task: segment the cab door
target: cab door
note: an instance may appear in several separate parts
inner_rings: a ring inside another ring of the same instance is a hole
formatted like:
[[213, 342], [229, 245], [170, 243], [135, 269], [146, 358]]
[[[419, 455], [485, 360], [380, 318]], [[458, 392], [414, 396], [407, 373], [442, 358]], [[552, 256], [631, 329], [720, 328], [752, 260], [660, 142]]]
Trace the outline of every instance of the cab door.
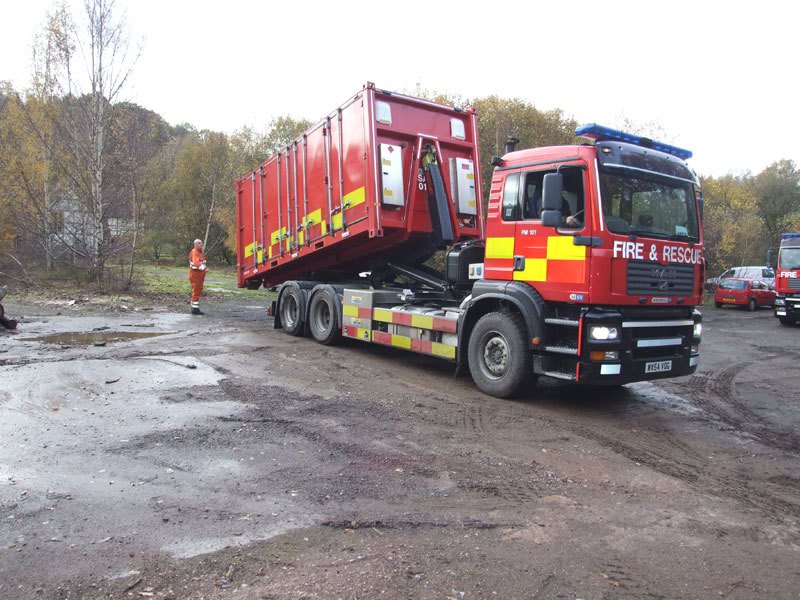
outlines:
[[520, 173], [516, 171], [495, 171], [490, 190], [488, 206], [486, 232], [486, 243], [483, 279], [508, 281], [512, 280], [514, 272], [514, 261], [516, 226], [519, 213], [520, 191]]
[[570, 301], [588, 301], [588, 288], [589, 254], [587, 246], [576, 244], [576, 237], [586, 229], [586, 203], [584, 197], [586, 171], [578, 165], [562, 166], [560, 171], [564, 177], [563, 217], [574, 216], [579, 219], [579, 226], [561, 227], [558, 232], [555, 228], [541, 226], [541, 199], [543, 181], [545, 174], [557, 172], [554, 164], [541, 169], [524, 172], [521, 177], [521, 196], [520, 217], [516, 224], [513, 279], [530, 283], [551, 300]]

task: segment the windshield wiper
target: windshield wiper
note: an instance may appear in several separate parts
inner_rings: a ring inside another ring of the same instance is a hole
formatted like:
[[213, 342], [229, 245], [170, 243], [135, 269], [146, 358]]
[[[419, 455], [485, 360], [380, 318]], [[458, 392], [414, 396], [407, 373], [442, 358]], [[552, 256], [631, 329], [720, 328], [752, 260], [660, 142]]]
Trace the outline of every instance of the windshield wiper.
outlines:
[[681, 234], [677, 233], [669, 236], [669, 240], [680, 241], [684, 241], [693, 243], [698, 241], [697, 237], [686, 234]]
[[670, 239], [670, 235], [666, 233], [659, 232], [654, 230], [631, 227], [628, 231], [628, 235], [635, 236], [655, 237], [662, 239]]

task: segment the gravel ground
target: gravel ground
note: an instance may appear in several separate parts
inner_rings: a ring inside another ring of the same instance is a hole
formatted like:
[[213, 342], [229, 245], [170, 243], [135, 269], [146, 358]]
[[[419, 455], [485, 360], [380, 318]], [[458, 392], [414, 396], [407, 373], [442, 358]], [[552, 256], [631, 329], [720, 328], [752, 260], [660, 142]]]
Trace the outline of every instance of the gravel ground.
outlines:
[[542, 381], [525, 400], [506, 401], [483, 396], [467, 378], [454, 378], [448, 363], [398, 350], [357, 344], [330, 349], [274, 331], [262, 305], [250, 298], [209, 304], [204, 318], [171, 309], [117, 311], [76, 305], [6, 304], [9, 314], [25, 316], [18, 334], [0, 334], [0, 598], [78, 600], [101, 598], [355, 598], [508, 599], [800, 598], [800, 394], [796, 367], [800, 352], [800, 328], [781, 327], [768, 311], [706, 310], [702, 363], [696, 376], [605, 391]]

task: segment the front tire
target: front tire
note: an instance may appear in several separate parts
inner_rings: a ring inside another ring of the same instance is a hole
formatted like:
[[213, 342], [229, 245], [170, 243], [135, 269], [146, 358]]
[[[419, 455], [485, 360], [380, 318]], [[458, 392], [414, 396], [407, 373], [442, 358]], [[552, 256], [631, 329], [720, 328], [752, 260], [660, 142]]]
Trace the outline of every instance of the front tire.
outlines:
[[468, 361], [472, 377], [479, 389], [489, 395], [501, 398], [509, 398], [518, 394], [529, 385], [533, 377], [531, 355], [525, 335], [526, 327], [520, 316], [514, 313], [502, 312], [491, 312], [480, 318], [473, 329], [470, 338], [468, 348]]
[[341, 329], [337, 317], [338, 311], [333, 292], [327, 289], [323, 289], [314, 294], [309, 309], [308, 322], [310, 333], [314, 340], [324, 345], [333, 345], [340, 341], [341, 337]]
[[779, 318], [781, 325], [785, 326], [790, 327], [795, 325], [795, 321], [794, 319], [786, 318]]
[[757, 306], [756, 300], [751, 298], [748, 303], [746, 309], [750, 312], [752, 312], [756, 310]]

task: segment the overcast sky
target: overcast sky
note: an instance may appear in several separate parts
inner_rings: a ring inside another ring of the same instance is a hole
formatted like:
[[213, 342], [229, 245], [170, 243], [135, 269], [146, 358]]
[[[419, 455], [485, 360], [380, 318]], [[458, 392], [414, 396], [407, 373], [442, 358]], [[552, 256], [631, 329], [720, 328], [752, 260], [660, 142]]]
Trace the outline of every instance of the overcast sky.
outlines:
[[[316, 120], [370, 81], [385, 89], [413, 90], [415, 86], [472, 97], [495, 94], [526, 99], [542, 109], [560, 108], [579, 121], [616, 125], [625, 117], [636, 123], [658, 122], [672, 143], [693, 150], [692, 164], [701, 175], [760, 170], [777, 159], [788, 158], [799, 162], [800, 49], [799, 2], [579, 2], [483, 2], [477, 7], [468, 2], [369, 2], [249, 1], [117, 0], [126, 15], [132, 38], [142, 42], [143, 51], [125, 98], [158, 112], [171, 123], [190, 122], [197, 127], [230, 132], [247, 124], [261, 130], [271, 117], [284, 114]], [[28, 87], [31, 69], [31, 43], [53, 3], [46, 0], [4, 1], [0, 26], [0, 80], [10, 80], [18, 90]], [[79, 12], [81, 0], [67, 0]]]

